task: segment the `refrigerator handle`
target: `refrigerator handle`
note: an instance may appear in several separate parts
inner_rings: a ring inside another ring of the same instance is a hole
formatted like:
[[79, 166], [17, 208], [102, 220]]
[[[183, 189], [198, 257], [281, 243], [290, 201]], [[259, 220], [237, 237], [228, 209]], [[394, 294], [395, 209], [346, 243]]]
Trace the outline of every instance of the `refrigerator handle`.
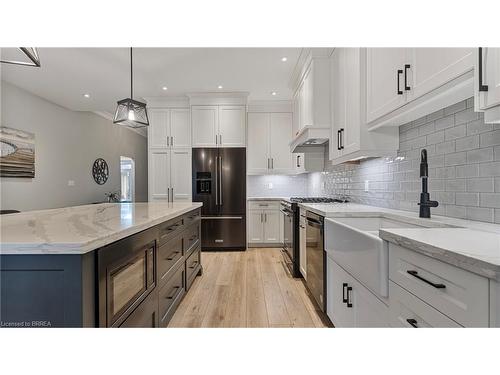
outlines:
[[216, 162], [215, 169], [215, 184], [216, 204], [217, 205], [219, 204], [219, 200], [218, 193], [219, 189], [218, 182], [218, 156], [216, 156], [215, 161]]
[[219, 157], [219, 205], [223, 206], [221, 205], [223, 204], [222, 197], [222, 157]]

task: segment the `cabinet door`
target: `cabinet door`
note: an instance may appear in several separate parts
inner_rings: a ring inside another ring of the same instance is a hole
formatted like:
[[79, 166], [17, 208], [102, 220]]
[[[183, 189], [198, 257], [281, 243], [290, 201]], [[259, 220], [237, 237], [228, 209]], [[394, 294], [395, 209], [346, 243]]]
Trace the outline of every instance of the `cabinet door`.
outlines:
[[354, 316], [352, 309], [348, 308], [345, 302], [343, 302], [347, 292], [347, 287], [351, 277], [327, 255], [327, 283], [326, 287], [327, 293], [327, 315], [335, 326], [339, 328], [345, 328], [354, 327]]
[[342, 48], [342, 69], [344, 81], [345, 128], [341, 135], [342, 147], [343, 156], [360, 150], [361, 146], [361, 132], [360, 99], [360, 48]]
[[292, 132], [292, 113], [270, 113], [270, 146], [271, 168], [270, 174], [290, 174], [294, 172], [292, 157], [293, 156], [290, 150], [289, 141], [290, 143]]
[[260, 210], [248, 210], [248, 243], [264, 243], [263, 226], [263, 212]]
[[473, 70], [474, 61], [473, 48], [413, 48], [409, 50], [409, 58], [407, 62], [410, 66], [407, 70], [408, 75], [407, 80], [409, 88], [408, 93], [408, 101], [413, 100], [441, 86], [467, 72]]
[[368, 289], [351, 277], [351, 279], [348, 283], [352, 291], [349, 291], [348, 302], [352, 304], [351, 310], [354, 315], [354, 323], [355, 327], [364, 328], [368, 328], [389, 327], [389, 317], [388, 319], [389, 311], [388, 307], [383, 303], [372, 293]]
[[191, 116], [192, 118], [192, 147], [217, 147], [219, 141], [216, 138], [218, 131], [218, 106], [192, 106]]
[[[406, 96], [404, 93], [404, 66], [407, 60], [407, 52], [405, 48], [367, 48], [366, 73], [366, 101], [367, 121], [370, 122], [391, 112], [405, 104]], [[399, 74], [399, 88], [398, 85], [398, 70], [403, 70], [403, 74]], [[403, 93], [398, 95], [398, 90]]]
[[303, 121], [302, 127], [307, 126], [314, 126], [313, 109], [314, 102], [313, 93], [314, 89], [313, 82], [313, 65], [311, 62], [311, 65], [307, 72], [305, 73], [303, 83], [303, 92], [302, 90], [303, 96], [302, 95], [303, 104], [302, 108], [303, 110]]
[[344, 60], [344, 48], [335, 48], [331, 58], [331, 69], [332, 105], [332, 115], [331, 134], [329, 144], [329, 159], [332, 160], [336, 159], [342, 156], [342, 151], [340, 148], [340, 131], [346, 127], [346, 113], [345, 90], [345, 82], [343, 70], [347, 67], [343, 66]]
[[[482, 48], [483, 60], [483, 85], [488, 85], [488, 91], [484, 92], [480, 92], [481, 98], [480, 108], [485, 109], [500, 105], [500, 48]], [[478, 77], [478, 71], [474, 72]], [[477, 85], [478, 83], [476, 79]]]
[[281, 215], [279, 210], [263, 210], [264, 218], [264, 243], [280, 243], [280, 221]]
[[171, 142], [170, 146], [175, 147], [191, 147], [191, 130], [190, 113], [189, 109], [170, 109], [170, 130]]
[[181, 149], [175, 149], [171, 150], [171, 187], [174, 201], [192, 201], [192, 185], [191, 181], [192, 157], [191, 148]]
[[166, 150], [156, 151], [149, 151], [149, 169], [148, 173], [149, 177], [148, 185], [149, 189], [149, 200], [169, 200], [168, 196], [170, 184], [170, 151]]
[[219, 146], [226, 147], [246, 147], [246, 106], [219, 106]]
[[247, 174], [267, 174], [270, 165], [269, 160], [269, 131], [270, 115], [267, 113], [248, 113], [248, 136], [247, 159]]
[[150, 124], [148, 128], [148, 138], [149, 148], [168, 148], [167, 140], [168, 135], [169, 137], [169, 132], [170, 110], [166, 109], [149, 109], [148, 113]]

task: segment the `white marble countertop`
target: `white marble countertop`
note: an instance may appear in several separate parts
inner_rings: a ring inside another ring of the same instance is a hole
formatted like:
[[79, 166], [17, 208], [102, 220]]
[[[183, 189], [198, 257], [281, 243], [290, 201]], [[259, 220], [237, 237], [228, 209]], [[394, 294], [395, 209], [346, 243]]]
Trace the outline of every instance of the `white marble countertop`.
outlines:
[[247, 200], [252, 201], [283, 201], [281, 200], [289, 201], [290, 197], [247, 197]]
[[4, 215], [0, 218], [0, 254], [82, 254], [96, 249], [181, 215], [194, 209], [201, 207], [203, 203], [193, 202], [176, 202], [172, 203], [106, 203], [36, 211], [28, 211], [14, 214]]
[[428, 228], [380, 229], [379, 236], [383, 239], [409, 249], [489, 278], [500, 281], [500, 225], [482, 222], [445, 217], [436, 215], [428, 219], [419, 218], [417, 212], [406, 211], [389, 209], [352, 203], [326, 204], [302, 204], [298, 205], [327, 218], [344, 217], [381, 217], [398, 220], [429, 227]]

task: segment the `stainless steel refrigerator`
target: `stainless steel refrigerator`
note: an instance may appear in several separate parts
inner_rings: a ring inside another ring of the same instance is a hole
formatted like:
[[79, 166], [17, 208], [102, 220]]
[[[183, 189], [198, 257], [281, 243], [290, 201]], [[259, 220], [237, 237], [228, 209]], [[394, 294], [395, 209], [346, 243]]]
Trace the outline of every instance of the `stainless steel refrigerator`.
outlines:
[[246, 148], [192, 148], [192, 167], [193, 201], [203, 203], [201, 228], [202, 236], [202, 250], [241, 250], [246, 248]]

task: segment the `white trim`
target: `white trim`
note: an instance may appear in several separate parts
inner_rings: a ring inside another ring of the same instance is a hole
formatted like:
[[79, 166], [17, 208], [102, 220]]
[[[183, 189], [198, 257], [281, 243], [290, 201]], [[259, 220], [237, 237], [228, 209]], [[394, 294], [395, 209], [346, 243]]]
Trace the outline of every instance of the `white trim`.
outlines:
[[198, 93], [188, 93], [189, 101], [191, 106], [194, 105], [246, 105], [247, 103], [249, 92], [202, 92]]
[[248, 103], [247, 110], [249, 112], [280, 113], [293, 113], [293, 104], [291, 100], [255, 100], [257, 101], [252, 101]]
[[146, 97], [142, 98], [146, 101], [148, 108], [189, 108], [189, 97], [184, 95], [181, 96], [174, 96], [152, 97]]

